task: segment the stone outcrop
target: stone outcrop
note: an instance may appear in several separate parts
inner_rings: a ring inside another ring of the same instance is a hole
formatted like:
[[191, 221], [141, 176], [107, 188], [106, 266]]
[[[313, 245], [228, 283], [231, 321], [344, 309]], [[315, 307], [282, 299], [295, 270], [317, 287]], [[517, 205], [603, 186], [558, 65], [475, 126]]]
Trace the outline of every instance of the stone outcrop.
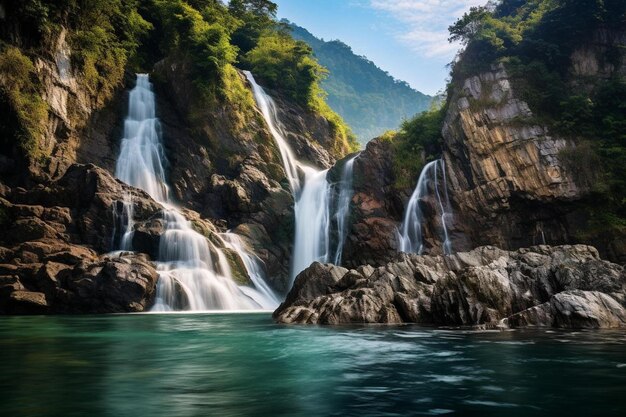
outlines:
[[[0, 199], [0, 221], [3, 232], [0, 236], [0, 312], [9, 313], [121, 312], [142, 311], [152, 305], [157, 279], [156, 270], [144, 254], [130, 254], [104, 255], [118, 246], [123, 225], [121, 201], [126, 195], [133, 200], [139, 229], [145, 221], [162, 216], [162, 207], [146, 194], [114, 179], [104, 170], [92, 165], [72, 165], [60, 179], [52, 182], [41, 183], [28, 190], [21, 188], [3, 188]], [[146, 246], [158, 247], [159, 233], [144, 239]]]
[[[403, 200], [409, 197], [400, 193], [394, 188], [395, 176], [393, 169], [393, 153], [390, 142], [379, 139], [370, 141], [354, 162], [353, 175], [353, 188], [354, 192], [351, 204], [349, 228], [344, 250], [343, 258], [346, 266], [353, 267], [366, 264], [373, 265], [381, 265], [393, 259], [397, 255], [398, 247], [396, 236], [396, 230], [401, 222], [405, 204]], [[339, 181], [343, 168], [343, 161], [339, 161], [330, 171], [328, 177], [331, 182]]]
[[556, 247], [538, 246], [511, 252], [488, 246], [446, 257], [400, 254], [397, 260], [381, 267], [363, 266], [352, 270], [316, 263], [300, 274], [286, 300], [274, 314], [276, 320], [283, 323], [333, 324], [352, 323], [413, 323], [454, 326], [546, 326], [564, 328], [626, 328], [626, 275], [623, 267], [600, 259], [597, 250], [591, 246], [577, 245]]

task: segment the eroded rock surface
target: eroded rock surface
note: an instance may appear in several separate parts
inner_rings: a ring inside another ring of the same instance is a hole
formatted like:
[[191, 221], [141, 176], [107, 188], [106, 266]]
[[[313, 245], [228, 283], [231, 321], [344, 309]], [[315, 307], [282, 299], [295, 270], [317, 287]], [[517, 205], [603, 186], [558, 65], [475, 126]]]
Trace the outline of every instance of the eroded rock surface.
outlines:
[[[353, 193], [350, 209], [350, 217], [349, 228], [344, 248], [343, 258], [347, 266], [354, 267], [365, 264], [376, 265], [381, 265], [393, 259], [397, 255], [398, 247], [396, 236], [396, 230], [401, 222], [404, 209], [404, 203], [401, 197], [393, 187], [395, 179], [393, 168], [393, 155], [390, 142], [378, 139], [370, 141], [354, 162], [353, 181]], [[338, 182], [344, 164], [338, 164], [329, 172], [329, 178]]]
[[285, 301], [274, 314], [275, 320], [285, 323], [307, 323], [330, 324], [353, 323], [410, 323], [469, 326], [480, 325], [496, 326], [503, 323], [514, 327], [543, 326], [566, 328], [611, 328], [626, 327], [626, 277], [623, 267], [600, 259], [596, 248], [584, 245], [551, 247], [538, 246], [511, 252], [488, 246], [446, 257], [401, 254], [395, 261], [381, 267], [363, 266], [353, 270], [315, 263], [297, 277], [294, 287]]
[[[133, 199], [138, 228], [151, 219], [162, 216], [162, 207], [140, 190], [128, 186], [116, 180], [104, 170], [92, 165], [72, 165], [60, 180], [38, 184], [30, 190], [4, 188], [0, 200], [0, 221], [3, 231], [0, 235], [0, 312], [20, 314], [35, 313], [96, 312], [100, 313], [142, 311], [152, 305], [158, 274], [146, 255], [129, 253], [114, 255], [103, 255], [117, 247], [121, 231], [121, 200], [126, 195]], [[144, 239], [145, 246], [158, 247], [160, 234], [156, 233]]]
[[505, 68], [501, 65], [492, 71], [468, 78], [456, 89], [443, 127], [444, 149], [448, 180], [453, 198], [457, 203], [463, 224], [474, 245], [489, 243], [506, 248], [514, 248], [543, 243], [544, 239], [550, 242], [567, 242], [571, 239], [564, 214], [572, 210], [567, 204], [581, 198], [585, 191], [575, 183], [573, 173], [566, 168], [560, 157], [560, 152], [575, 147], [572, 141], [552, 135], [545, 126], [537, 123], [527, 103], [518, 98]]

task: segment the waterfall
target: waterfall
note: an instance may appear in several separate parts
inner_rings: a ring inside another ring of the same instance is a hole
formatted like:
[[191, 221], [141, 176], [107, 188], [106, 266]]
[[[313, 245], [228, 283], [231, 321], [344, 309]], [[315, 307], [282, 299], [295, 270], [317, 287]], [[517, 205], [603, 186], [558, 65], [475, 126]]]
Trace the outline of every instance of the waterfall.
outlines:
[[334, 216], [337, 224], [337, 233], [338, 237], [337, 246], [334, 257], [334, 265], [341, 265], [343, 249], [349, 228], [348, 223], [350, 212], [350, 204], [353, 194], [353, 174], [354, 162], [359, 155], [358, 154], [346, 161], [342, 171], [341, 179], [339, 185], [340, 188], [336, 211]]
[[[295, 203], [294, 207], [296, 224], [294, 248], [290, 278], [292, 284], [297, 274], [309, 266], [312, 262], [317, 261], [325, 263], [331, 260], [330, 242], [331, 208], [332, 203], [331, 199], [332, 189], [327, 180], [327, 170], [320, 171], [305, 165], [296, 159], [286, 140], [284, 130], [279, 120], [276, 106], [273, 100], [255, 80], [251, 72], [245, 71], [245, 75], [252, 87], [256, 102], [280, 151], [285, 172], [290, 184]], [[303, 182], [299, 181], [302, 174]]]
[[276, 309], [280, 303], [279, 297], [276, 294], [269, 286], [266, 281], [266, 276], [260, 259], [246, 248], [244, 243], [240, 237], [234, 233], [228, 232], [220, 235], [224, 242], [226, 247], [236, 252], [243, 261], [249, 276], [252, 282], [258, 290], [263, 295], [262, 306], [265, 309]]
[[272, 135], [279, 149], [285, 172], [295, 199], [300, 191], [300, 182], [298, 170], [301, 166], [300, 162], [296, 158], [286, 141], [283, 127], [279, 120], [277, 112], [277, 108], [273, 99], [266, 93], [262, 87], [257, 84], [251, 72], [243, 71], [253, 89], [255, 100], [262, 113]]
[[[155, 96], [147, 74], [138, 74], [135, 88], [131, 91], [129, 101], [129, 113], [124, 125], [124, 135], [116, 168], [116, 176], [128, 184], [144, 190], [164, 207], [164, 217], [165, 231], [160, 240], [159, 253], [156, 262], [159, 278], [154, 311], [189, 310], [244, 310], [265, 308], [266, 300], [262, 293], [252, 288], [235, 285], [225, 253], [194, 229], [191, 224], [170, 200], [169, 189], [165, 180], [164, 154], [161, 142], [161, 129], [156, 115]], [[121, 249], [132, 250], [133, 218], [133, 202], [129, 194], [123, 199], [126, 230], [122, 238]]]
[[301, 194], [295, 204], [295, 215], [296, 227], [292, 266], [292, 283], [296, 275], [315, 261], [324, 263], [329, 262], [330, 254], [330, 203], [331, 187], [327, 180], [327, 170], [319, 171], [309, 167], [301, 166], [305, 174], [304, 183]]
[[[445, 170], [445, 162], [440, 159], [431, 162], [425, 165], [419, 177], [417, 185], [410, 199], [405, 212], [405, 216], [401, 226], [399, 237], [400, 249], [402, 252], [422, 254], [424, 248], [423, 235], [423, 225], [426, 220], [419, 203], [428, 197], [432, 189], [437, 205], [436, 209], [440, 217], [442, 232], [442, 246], [443, 254], [449, 255], [452, 251], [448, 228], [448, 224], [452, 216], [450, 203], [447, 188], [447, 180]], [[438, 172], [442, 173], [440, 181]], [[443, 197], [441, 190], [443, 186]]]

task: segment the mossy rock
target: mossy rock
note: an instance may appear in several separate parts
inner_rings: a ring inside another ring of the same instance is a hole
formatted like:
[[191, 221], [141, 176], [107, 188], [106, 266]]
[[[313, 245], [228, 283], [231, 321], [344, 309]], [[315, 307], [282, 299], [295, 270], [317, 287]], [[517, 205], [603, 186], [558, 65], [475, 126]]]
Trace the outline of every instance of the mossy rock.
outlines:
[[236, 252], [229, 249], [223, 249], [223, 253], [225, 254], [226, 258], [231, 270], [232, 276], [233, 281], [238, 285], [242, 285], [253, 286], [244, 263], [240, 256]]

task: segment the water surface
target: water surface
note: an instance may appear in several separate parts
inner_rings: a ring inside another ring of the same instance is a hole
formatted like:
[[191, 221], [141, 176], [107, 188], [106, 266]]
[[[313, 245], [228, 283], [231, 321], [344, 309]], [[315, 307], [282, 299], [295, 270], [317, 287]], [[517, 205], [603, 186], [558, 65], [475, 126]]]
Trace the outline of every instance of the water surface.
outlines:
[[409, 326], [331, 327], [276, 326], [267, 314], [198, 314], [26, 317], [0, 317], [0, 415], [14, 416], [351, 416], [461, 415], [466, 416], [626, 416], [626, 332], [573, 332], [531, 331], [482, 332], [431, 329]]

